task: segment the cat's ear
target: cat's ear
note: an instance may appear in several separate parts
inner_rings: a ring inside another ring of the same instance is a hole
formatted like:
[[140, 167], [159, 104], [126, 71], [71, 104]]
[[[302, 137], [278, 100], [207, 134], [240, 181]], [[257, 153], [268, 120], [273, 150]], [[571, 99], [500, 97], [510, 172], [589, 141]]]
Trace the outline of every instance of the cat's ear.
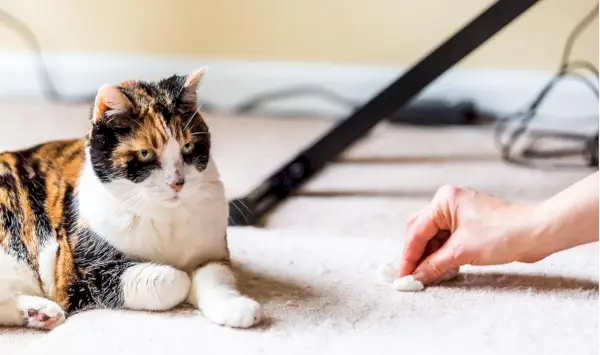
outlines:
[[110, 85], [103, 85], [98, 91], [96, 97], [92, 117], [92, 123], [95, 124], [104, 119], [110, 119], [111, 117], [118, 116], [131, 111], [133, 106], [131, 102], [121, 91], [118, 86]]
[[205, 68], [200, 68], [186, 75], [182, 90], [180, 96], [180, 102], [184, 105], [189, 109], [196, 110], [197, 108], [197, 91], [202, 78], [206, 70]]

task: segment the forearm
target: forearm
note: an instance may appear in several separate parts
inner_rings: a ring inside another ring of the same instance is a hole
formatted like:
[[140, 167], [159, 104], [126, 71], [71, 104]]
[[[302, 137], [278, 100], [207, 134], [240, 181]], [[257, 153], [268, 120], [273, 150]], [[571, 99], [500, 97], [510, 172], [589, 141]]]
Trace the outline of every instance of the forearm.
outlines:
[[599, 203], [598, 173], [594, 173], [547, 200], [537, 205], [533, 210], [533, 215], [531, 219], [531, 232], [525, 238], [529, 239], [529, 246], [524, 254], [523, 261], [535, 261], [557, 252], [580, 245], [597, 241], [599, 237], [598, 223]]

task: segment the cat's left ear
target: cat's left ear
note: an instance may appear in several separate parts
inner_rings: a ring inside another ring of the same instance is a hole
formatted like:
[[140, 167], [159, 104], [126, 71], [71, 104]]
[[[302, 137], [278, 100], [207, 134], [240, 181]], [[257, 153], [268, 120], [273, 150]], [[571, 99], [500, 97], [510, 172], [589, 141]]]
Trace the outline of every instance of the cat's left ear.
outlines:
[[205, 68], [200, 68], [186, 75], [185, 80], [180, 97], [180, 102], [188, 108], [195, 111], [197, 108], [198, 100], [197, 95], [197, 91], [202, 78], [206, 70]]

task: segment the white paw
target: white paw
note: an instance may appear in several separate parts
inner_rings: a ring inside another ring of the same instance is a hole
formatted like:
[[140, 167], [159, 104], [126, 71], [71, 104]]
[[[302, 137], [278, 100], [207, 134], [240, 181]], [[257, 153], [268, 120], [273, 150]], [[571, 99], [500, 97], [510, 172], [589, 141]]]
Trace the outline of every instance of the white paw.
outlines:
[[218, 324], [236, 328], [248, 328], [259, 323], [262, 317], [262, 308], [259, 303], [245, 296], [235, 295], [237, 296], [226, 296], [221, 299], [211, 302], [209, 306], [202, 310], [203, 314], [212, 321]]
[[142, 263], [128, 269], [123, 275], [121, 281], [121, 286], [123, 294], [125, 308], [136, 310], [154, 310], [158, 311], [170, 309], [182, 303], [186, 298], [189, 293], [191, 285], [191, 281], [187, 273], [169, 266], [146, 263]]
[[32, 296], [22, 296], [19, 303], [19, 309], [22, 313], [24, 322], [27, 327], [45, 330], [50, 330], [61, 324], [65, 321], [66, 317], [64, 312], [59, 305], [52, 301], [44, 298]]

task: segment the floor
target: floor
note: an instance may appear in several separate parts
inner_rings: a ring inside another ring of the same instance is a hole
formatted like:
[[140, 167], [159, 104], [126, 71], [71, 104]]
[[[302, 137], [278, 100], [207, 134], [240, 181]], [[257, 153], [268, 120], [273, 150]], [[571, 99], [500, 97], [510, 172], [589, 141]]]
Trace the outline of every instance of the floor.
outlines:
[[[448, 183], [475, 187], [511, 200], [529, 202], [548, 197], [592, 172], [585, 169], [545, 171], [507, 165], [499, 161], [489, 128], [429, 129], [381, 125], [270, 215], [264, 228], [231, 228], [229, 237], [234, 261], [238, 265], [243, 290], [265, 304], [266, 320], [260, 328], [245, 331], [220, 328], [209, 323], [196, 312], [185, 308], [169, 313], [94, 311], [74, 316], [64, 325], [47, 334], [17, 329], [0, 329], [0, 354], [34, 354], [56, 348], [62, 354], [160, 354], [195, 350], [210, 353], [280, 354], [317, 354], [378, 353], [462, 354], [467, 353], [502, 354], [598, 353], [598, 250], [595, 244], [563, 252], [534, 265], [515, 264], [488, 268], [466, 268], [458, 280], [413, 294], [398, 294], [378, 280], [378, 266], [397, 259], [402, 243], [404, 219], [425, 204], [439, 186]], [[243, 195], [299, 149], [324, 132], [333, 121], [306, 118], [208, 117], [208, 123], [213, 131], [214, 153], [230, 197]], [[50, 139], [82, 136], [87, 128], [87, 106], [57, 106], [41, 103], [0, 103], [0, 150], [12, 149]]]

